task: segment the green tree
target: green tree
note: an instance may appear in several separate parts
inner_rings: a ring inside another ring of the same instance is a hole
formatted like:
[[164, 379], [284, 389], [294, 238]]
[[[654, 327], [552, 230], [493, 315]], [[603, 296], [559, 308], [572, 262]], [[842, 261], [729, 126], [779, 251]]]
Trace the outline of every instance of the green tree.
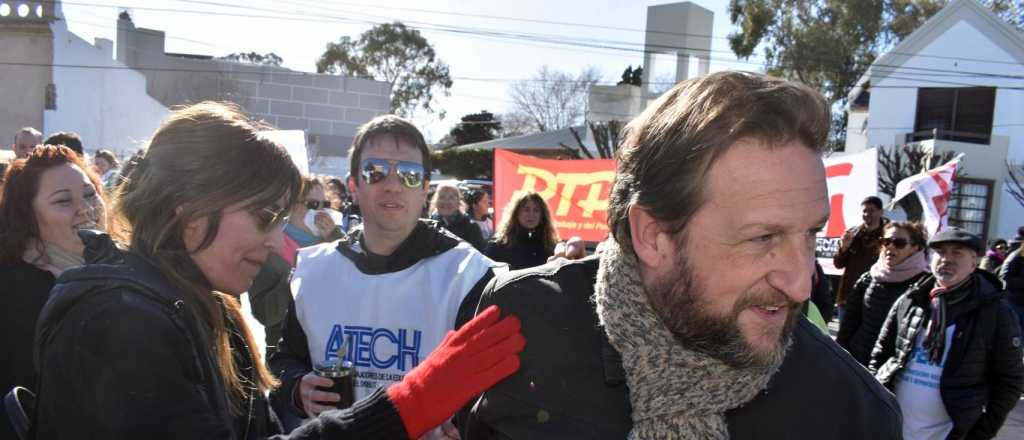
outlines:
[[[769, 74], [797, 80], [817, 89], [834, 105], [833, 146], [843, 146], [847, 120], [844, 109], [848, 95], [855, 83], [882, 51], [899, 42], [947, 4], [948, 0], [730, 0], [728, 11], [732, 24], [739, 27], [728, 36], [731, 50], [740, 58], [746, 59], [752, 56], [759, 46], [763, 49], [766, 70]], [[1019, 26], [1023, 0], [989, 0], [984, 3], [994, 11]]]
[[[432, 104], [436, 91], [448, 95], [452, 82], [448, 65], [438, 58], [433, 48], [418, 30], [409, 28], [400, 22], [378, 25], [365, 32], [356, 40], [344, 36], [336, 43], [328, 43], [326, 49], [317, 62], [317, 73], [341, 74], [384, 81], [391, 85], [391, 111], [408, 117], [417, 107], [433, 114]], [[443, 119], [443, 110], [438, 112]]]
[[441, 141], [446, 146], [456, 146], [491, 140], [497, 138], [499, 134], [503, 131], [501, 121], [497, 119], [493, 113], [483, 110], [478, 113], [468, 114], [462, 117], [460, 122], [454, 126], [446, 137], [447, 141]]
[[476, 179], [493, 180], [494, 149], [451, 148], [432, 152], [432, 165], [443, 174], [451, 176], [461, 180], [470, 179]]
[[254, 52], [247, 53], [232, 53], [222, 57], [218, 57], [218, 59], [238, 62], [252, 64], [264, 65], [279, 66], [283, 63], [283, 59], [274, 53], [261, 54]]

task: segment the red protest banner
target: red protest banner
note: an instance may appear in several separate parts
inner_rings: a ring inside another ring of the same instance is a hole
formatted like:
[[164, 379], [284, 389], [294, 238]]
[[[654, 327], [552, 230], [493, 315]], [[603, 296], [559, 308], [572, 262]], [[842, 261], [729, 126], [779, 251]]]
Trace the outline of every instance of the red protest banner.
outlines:
[[494, 191], [495, 225], [500, 224], [505, 206], [520, 192], [535, 191], [546, 201], [559, 234], [563, 240], [575, 235], [587, 241], [601, 241], [608, 235], [607, 218], [608, 195], [615, 172], [615, 161], [610, 159], [596, 160], [551, 160], [516, 154], [503, 149], [496, 149], [494, 158]]

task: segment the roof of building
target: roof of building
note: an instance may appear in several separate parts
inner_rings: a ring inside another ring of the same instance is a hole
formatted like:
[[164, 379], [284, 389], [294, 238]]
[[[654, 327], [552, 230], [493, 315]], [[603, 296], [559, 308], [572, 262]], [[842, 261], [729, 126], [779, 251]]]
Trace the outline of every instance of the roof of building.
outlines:
[[[514, 151], [533, 150], [555, 150], [563, 148], [559, 144], [564, 144], [571, 147], [576, 147], [578, 143], [568, 127], [563, 129], [503, 138], [451, 147], [461, 149], [485, 149], [489, 150], [500, 148]], [[581, 136], [588, 147], [592, 146], [587, 137], [587, 129], [583, 126], [572, 127]]]
[[996, 15], [989, 9], [975, 0], [953, 0], [894, 47], [880, 56], [858, 80], [848, 96], [850, 104], [858, 100], [861, 94], [870, 90], [871, 84], [876, 84], [893, 73], [921, 51], [960, 21], [968, 22], [1015, 59], [1019, 63], [1024, 64], [1024, 34], [1014, 26]]

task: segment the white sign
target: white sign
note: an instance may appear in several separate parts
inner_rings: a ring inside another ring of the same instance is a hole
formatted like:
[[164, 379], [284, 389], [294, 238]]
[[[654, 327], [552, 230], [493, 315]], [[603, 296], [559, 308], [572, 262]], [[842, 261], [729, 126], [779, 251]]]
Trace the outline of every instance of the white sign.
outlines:
[[861, 202], [868, 196], [877, 195], [878, 166], [877, 149], [872, 148], [860, 153], [848, 155], [824, 158], [831, 213], [825, 228], [818, 236], [816, 242], [816, 255], [825, 272], [831, 275], [839, 275], [843, 270], [835, 268], [831, 260], [839, 249], [840, 239], [845, 230], [862, 223], [861, 212]]
[[260, 132], [260, 135], [266, 139], [277, 143], [285, 147], [295, 165], [304, 176], [309, 174], [309, 164], [307, 152], [305, 131], [301, 130], [270, 130]]

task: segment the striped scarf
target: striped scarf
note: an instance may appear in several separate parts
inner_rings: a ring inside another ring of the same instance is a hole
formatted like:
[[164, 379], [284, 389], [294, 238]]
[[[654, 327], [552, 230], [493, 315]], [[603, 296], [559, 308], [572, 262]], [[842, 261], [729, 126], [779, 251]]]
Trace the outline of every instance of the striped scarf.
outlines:
[[922, 346], [927, 350], [930, 363], [937, 364], [941, 362], [945, 351], [946, 331], [948, 326], [947, 319], [947, 307], [963, 300], [972, 289], [974, 276], [972, 274], [956, 285], [946, 288], [937, 285], [929, 292], [930, 306], [930, 317]]

